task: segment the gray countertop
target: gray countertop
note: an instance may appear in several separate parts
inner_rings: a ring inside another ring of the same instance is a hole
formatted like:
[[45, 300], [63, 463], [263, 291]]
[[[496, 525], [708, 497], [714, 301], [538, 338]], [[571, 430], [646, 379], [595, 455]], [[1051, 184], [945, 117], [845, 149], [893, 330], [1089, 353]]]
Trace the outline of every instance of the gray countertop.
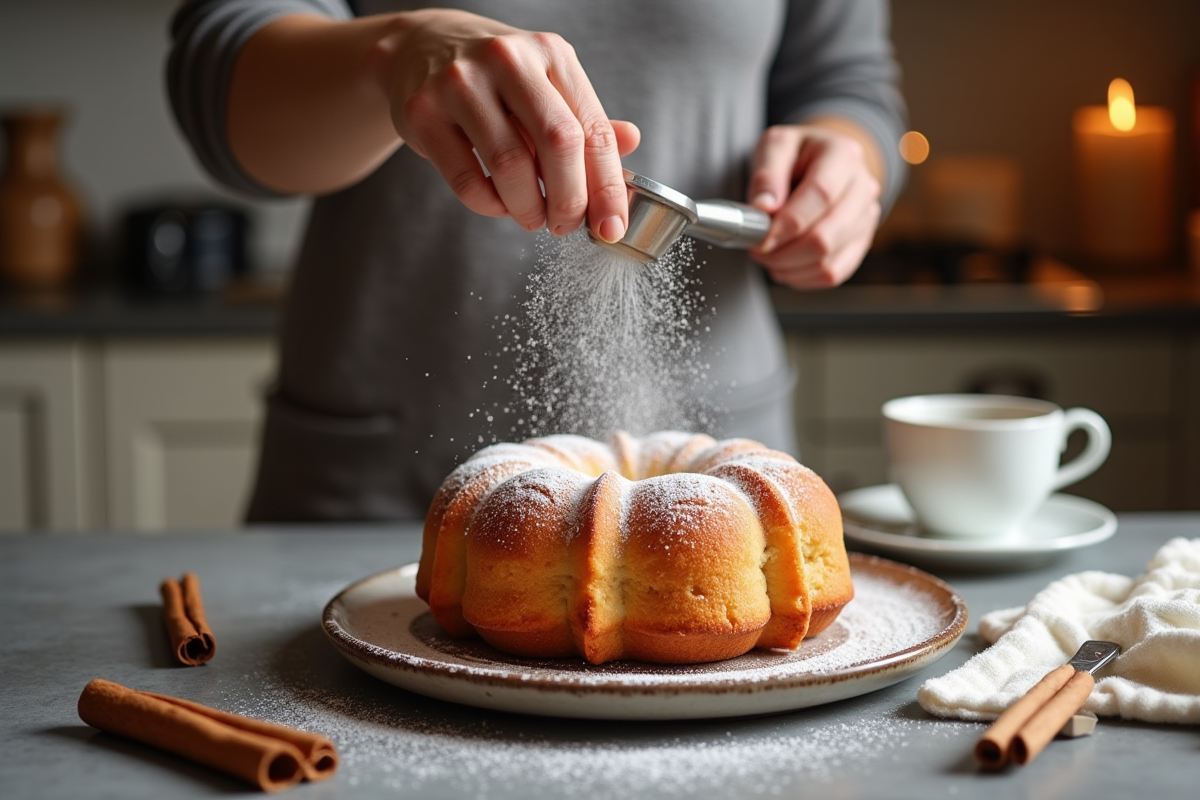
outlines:
[[815, 333], [979, 331], [983, 332], [1044, 331], [1151, 330], [1200, 331], [1200, 280], [1180, 273], [1089, 278], [1070, 270], [1063, 279], [1027, 283], [897, 284], [848, 284], [832, 290], [800, 292], [773, 286], [771, 299], [784, 330]]
[[12, 338], [190, 336], [273, 336], [281, 315], [280, 295], [244, 297], [233, 292], [222, 295], [187, 297], [136, 297], [113, 290], [97, 290], [38, 296], [0, 295], [0, 338]]
[[[232, 779], [82, 724], [74, 705], [86, 681], [96, 677], [326, 733], [338, 746], [343, 766], [330, 782], [291, 789], [293, 797], [627, 798], [632, 797], [992, 797], [1085, 798], [1134, 796], [1185, 797], [1194, 792], [1200, 755], [1200, 729], [1103, 720], [1092, 737], [1053, 743], [1031, 767], [995, 774], [979, 773], [970, 754], [983, 725], [931, 719], [914, 702], [921, 681], [956, 667], [981, 648], [974, 624], [985, 611], [1022, 604], [1052, 579], [1090, 568], [1136, 575], [1159, 546], [1173, 536], [1200, 536], [1200, 513], [1123, 515], [1115, 538], [1030, 571], [996, 574], [942, 574], [966, 599], [973, 617], [967, 633], [948, 655], [913, 678], [876, 693], [816, 708], [763, 718], [671, 723], [570, 721], [484, 711], [421, 697], [380, 682], [347, 663], [326, 640], [319, 624], [322, 607], [337, 591], [357, 579], [419, 557], [419, 526], [256, 529], [240, 533], [176, 535], [13, 536], [0, 538], [0, 674], [5, 678], [0, 723], [0, 784], [6, 797], [192, 798], [248, 791]], [[216, 659], [200, 669], [171, 667], [161, 621], [157, 583], [189, 569], [201, 577], [209, 618], [219, 643]]]
[[[827, 291], [796, 291], [773, 286], [772, 301], [783, 329], [800, 332], [960, 331], [1067, 330], [1200, 330], [1200, 282], [1181, 272], [1091, 280], [1071, 270], [1066, 278], [1046, 282], [939, 285], [851, 284]], [[279, 281], [240, 282], [219, 295], [172, 298], [133, 297], [112, 289], [67, 292], [52, 296], [0, 295], [0, 339], [40, 337], [249, 336], [273, 335], [281, 317], [284, 287]]]

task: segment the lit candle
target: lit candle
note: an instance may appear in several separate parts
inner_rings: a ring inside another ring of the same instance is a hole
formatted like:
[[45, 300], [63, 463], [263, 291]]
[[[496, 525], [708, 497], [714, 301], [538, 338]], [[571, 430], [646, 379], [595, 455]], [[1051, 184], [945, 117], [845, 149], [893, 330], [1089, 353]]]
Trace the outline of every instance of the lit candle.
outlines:
[[1078, 185], [1080, 251], [1089, 259], [1102, 262], [1129, 263], [1161, 261], [1170, 255], [1172, 242], [1172, 185], [1174, 138], [1174, 118], [1166, 108], [1135, 106], [1131, 85], [1118, 78], [1109, 85], [1109, 106], [1092, 106], [1076, 109], [1073, 122]]

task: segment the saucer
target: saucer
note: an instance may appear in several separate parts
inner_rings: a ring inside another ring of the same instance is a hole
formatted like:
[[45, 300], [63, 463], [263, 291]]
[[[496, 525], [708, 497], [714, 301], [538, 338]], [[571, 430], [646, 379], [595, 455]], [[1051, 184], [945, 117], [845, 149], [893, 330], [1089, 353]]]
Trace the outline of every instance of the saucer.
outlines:
[[926, 565], [974, 569], [1000, 569], [1023, 568], [1047, 562], [1063, 553], [1097, 544], [1110, 538], [1117, 530], [1117, 519], [1112, 511], [1093, 501], [1067, 494], [1052, 494], [1015, 535], [1004, 539], [958, 539], [938, 537], [923, 531], [914, 520], [914, 515], [900, 488], [892, 483], [849, 491], [839, 495], [846, 541], [871, 551]]

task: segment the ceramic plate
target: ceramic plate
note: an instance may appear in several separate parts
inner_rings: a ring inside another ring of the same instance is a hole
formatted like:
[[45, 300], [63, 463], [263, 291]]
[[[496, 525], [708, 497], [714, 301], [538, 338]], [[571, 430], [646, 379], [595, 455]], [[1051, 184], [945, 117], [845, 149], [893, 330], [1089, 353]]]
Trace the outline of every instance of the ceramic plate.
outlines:
[[968, 613], [965, 603], [947, 584], [914, 568], [870, 556], [850, 556], [856, 595], [834, 624], [819, 635], [805, 640], [796, 651], [758, 650], [728, 661], [697, 665], [660, 665], [620, 660], [595, 667], [580, 660], [530, 660], [502, 654], [478, 639], [454, 640], [441, 631], [414, 590], [416, 564], [373, 575], [346, 588], [329, 602], [323, 613], [324, 631], [347, 659], [375, 677], [417, 693], [454, 702], [511, 712], [575, 718], [659, 720], [739, 716], [774, 713], [822, 704], [871, 692], [898, 682], [943, 656], [964, 632]]
[[1065, 552], [1097, 544], [1110, 538], [1117, 530], [1117, 519], [1112, 511], [1090, 500], [1066, 494], [1053, 494], [1014, 537], [1001, 540], [958, 540], [925, 534], [914, 521], [914, 515], [898, 486], [889, 484], [850, 491], [839, 496], [846, 539], [849, 543], [923, 565], [979, 569], [997, 569], [1026, 567], [1046, 562]]

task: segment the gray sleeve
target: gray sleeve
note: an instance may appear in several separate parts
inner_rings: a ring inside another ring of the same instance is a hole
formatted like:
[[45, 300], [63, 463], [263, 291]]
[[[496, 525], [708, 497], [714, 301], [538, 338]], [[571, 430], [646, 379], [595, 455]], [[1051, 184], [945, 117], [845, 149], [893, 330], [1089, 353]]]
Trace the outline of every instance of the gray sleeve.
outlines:
[[885, 214], [903, 186], [907, 168], [899, 155], [898, 142], [907, 125], [907, 111], [897, 84], [900, 70], [893, 57], [889, 34], [889, 7], [886, 0], [790, 0], [780, 45], [771, 73], [768, 90], [768, 124], [797, 123], [820, 115], [835, 114], [853, 119], [876, 137], [885, 160], [886, 175], [881, 200]]
[[255, 182], [237, 163], [230, 148], [226, 132], [226, 113], [228, 92], [234, 66], [242, 47], [261, 27], [279, 17], [291, 14], [314, 14], [337, 19], [347, 19], [353, 16], [345, 0], [188, 0], [175, 12], [170, 29], [172, 43], [167, 66], [167, 89], [176, 121], [204, 168], [218, 181], [240, 192], [259, 197], [277, 197], [281, 195]]

